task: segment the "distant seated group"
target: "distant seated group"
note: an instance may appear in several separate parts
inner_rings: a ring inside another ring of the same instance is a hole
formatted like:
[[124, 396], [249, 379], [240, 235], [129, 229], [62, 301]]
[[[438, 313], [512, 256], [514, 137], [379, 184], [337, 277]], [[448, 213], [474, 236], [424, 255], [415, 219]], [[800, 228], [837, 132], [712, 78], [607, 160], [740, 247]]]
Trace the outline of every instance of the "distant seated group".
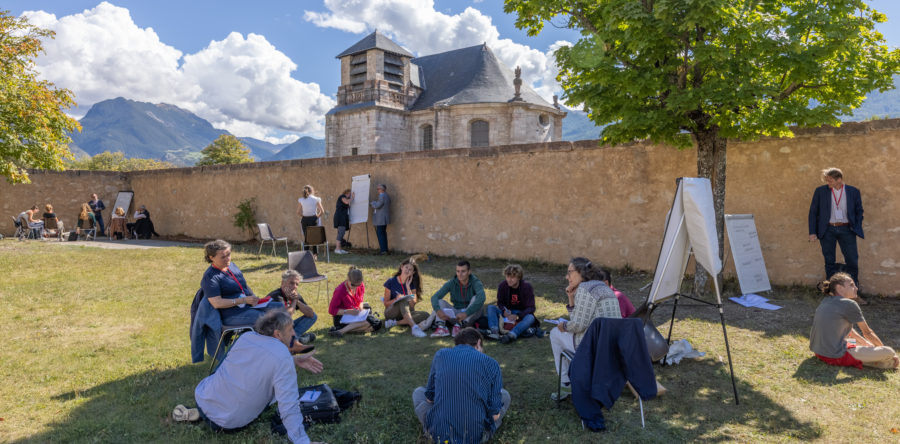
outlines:
[[[134, 223], [127, 223], [125, 212], [123, 208], [119, 207], [114, 210], [111, 219], [109, 229], [111, 237], [121, 240], [126, 237], [137, 239], [150, 239], [152, 235], [158, 236], [145, 206], [141, 205], [139, 209], [134, 213]], [[38, 205], [34, 205], [29, 209], [19, 214], [16, 219], [26, 229], [30, 229], [32, 233], [29, 237], [37, 238], [46, 237], [62, 237], [65, 232], [64, 223], [55, 213], [52, 205], [48, 203], [41, 218], [37, 218], [38, 210]], [[78, 236], [85, 234], [92, 236], [102, 236], [106, 235], [102, 211], [106, 208], [102, 200], [98, 198], [97, 194], [92, 194], [90, 201], [81, 203], [76, 218], [74, 234]]]
[[[524, 337], [545, 335], [535, 317], [535, 293], [521, 266], [512, 263], [503, 270], [504, 280], [499, 283], [496, 304], [486, 305], [483, 285], [466, 261], [458, 262], [455, 275], [431, 296], [432, 313], [415, 310], [423, 289], [417, 263], [407, 258], [383, 285], [384, 322], [373, 315], [365, 302], [365, 288], [362, 270], [351, 266], [344, 281], [335, 288], [328, 310], [334, 324], [327, 334], [338, 339], [347, 334], [384, 331], [395, 326], [409, 326], [412, 336], [423, 337], [430, 328], [432, 337], [454, 336], [455, 347], [440, 350], [434, 355], [426, 384], [412, 391], [413, 408], [426, 436], [435, 442], [474, 443], [487, 442], [497, 430], [510, 406], [511, 394], [503, 389], [502, 373], [498, 362], [484, 353], [483, 342], [486, 338], [508, 343]], [[202, 292], [227, 325], [255, 324], [255, 332], [241, 336], [216, 371], [199, 384], [194, 394], [198, 407], [195, 417], [206, 421], [214, 431], [236, 431], [248, 425], [271, 403], [277, 401], [280, 418], [292, 443], [310, 442], [302, 424], [295, 366], [318, 374], [324, 366], [307, 352], [316, 336], [307, 332], [318, 316], [296, 291], [302, 278], [292, 269], [283, 273], [280, 287], [268, 294], [268, 302], [263, 308], [236, 265], [231, 262], [231, 245], [218, 239], [205, 245], [205, 258], [210, 264], [201, 281]], [[866, 323], [856, 302], [856, 287], [849, 275], [840, 273], [819, 285], [827, 297], [816, 312], [810, 346], [819, 358], [829, 364], [897, 368], [900, 361], [893, 350], [885, 346]], [[550, 348], [564, 388], [550, 395], [555, 401], [572, 395], [567, 362], [559, 362], [563, 351], [574, 352], [587, 334], [600, 330], [591, 324], [599, 318], [627, 318], [636, 311], [628, 298], [613, 287], [608, 271], [579, 256], [571, 260], [566, 270], [568, 321], [562, 319], [550, 333]], [[856, 333], [852, 325], [857, 325], [863, 334]]]

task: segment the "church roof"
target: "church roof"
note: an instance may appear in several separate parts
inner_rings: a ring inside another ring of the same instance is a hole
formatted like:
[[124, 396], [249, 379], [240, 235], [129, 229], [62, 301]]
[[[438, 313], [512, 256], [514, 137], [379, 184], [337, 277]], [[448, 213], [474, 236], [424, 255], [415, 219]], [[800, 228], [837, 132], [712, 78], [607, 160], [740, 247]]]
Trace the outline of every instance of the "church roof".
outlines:
[[353, 55], [367, 51], [374, 48], [380, 49], [386, 52], [409, 57], [413, 57], [412, 54], [376, 30], [335, 57], [338, 58]]
[[[410, 109], [412, 111], [426, 109], [436, 105], [450, 105], [474, 103], [508, 103], [514, 96], [514, 73], [500, 61], [486, 45], [478, 45], [413, 59], [411, 63], [419, 66], [419, 83], [424, 90]], [[523, 82], [520, 91], [524, 102], [548, 107], [552, 106]]]

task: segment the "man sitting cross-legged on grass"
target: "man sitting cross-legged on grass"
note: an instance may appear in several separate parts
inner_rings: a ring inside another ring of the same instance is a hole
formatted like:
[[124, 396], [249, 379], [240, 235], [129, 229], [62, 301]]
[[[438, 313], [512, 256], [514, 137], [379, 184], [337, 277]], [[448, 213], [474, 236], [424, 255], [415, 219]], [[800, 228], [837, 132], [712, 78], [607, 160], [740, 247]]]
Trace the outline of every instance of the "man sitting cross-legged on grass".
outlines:
[[214, 431], [233, 432], [241, 430], [257, 418], [272, 403], [277, 401], [280, 418], [292, 443], [311, 443], [304, 429], [299, 399], [298, 380], [295, 366], [317, 374], [322, 371], [324, 365], [310, 354], [292, 356], [287, 347], [294, 334], [291, 316], [285, 310], [274, 310], [267, 313], [255, 322], [255, 332], [248, 332], [238, 338], [220, 366], [213, 374], [203, 379], [195, 389], [195, 397], [200, 415]]
[[[820, 360], [831, 365], [856, 367], [862, 369], [863, 365], [879, 368], [897, 369], [900, 364], [900, 359], [892, 348], [886, 347], [868, 325], [863, 316], [860, 308], [856, 301], [858, 289], [851, 276], [846, 273], [836, 273], [828, 280], [822, 282], [817, 286], [826, 296], [816, 310], [810, 335], [810, 348]], [[854, 324], [858, 326], [862, 334], [857, 333], [853, 327]]]
[[[489, 337], [495, 340], [499, 339], [504, 344], [514, 341], [535, 324], [535, 306], [534, 291], [530, 283], [524, 281], [524, 270], [519, 264], [508, 264], [504, 270], [505, 280], [498, 285], [496, 305], [487, 306], [487, 320], [491, 332]], [[515, 326], [500, 338], [500, 321], [504, 319]]]
[[[476, 320], [482, 317], [484, 313], [485, 292], [482, 282], [474, 275], [470, 274], [470, 263], [464, 259], [456, 265], [456, 276], [445, 283], [431, 298], [432, 307], [434, 311], [431, 316], [419, 325], [424, 331], [435, 317], [436, 328], [431, 337], [442, 337], [450, 334], [447, 328], [447, 323], [453, 324], [453, 336], [455, 337], [461, 327], [467, 327]], [[450, 293], [450, 303], [442, 298]]]
[[510, 394], [503, 388], [501, 369], [496, 360], [483, 353], [481, 334], [473, 328], [464, 328], [456, 335], [454, 348], [440, 350], [436, 352], [431, 366], [426, 387], [417, 387], [412, 394], [415, 413], [423, 426], [425, 434], [438, 443], [479, 443], [488, 441], [498, 428], [510, 404]]
[[[289, 314], [293, 315], [295, 311], [299, 311], [303, 315], [293, 321], [294, 334], [296, 341], [292, 340], [291, 348], [293, 352], [303, 352], [302, 344], [307, 344], [315, 341], [315, 335], [312, 333], [306, 333], [317, 320], [317, 316], [313, 309], [307, 304], [297, 291], [298, 286], [302, 279], [300, 274], [294, 270], [287, 270], [282, 275], [281, 284], [280, 288], [274, 290], [266, 296], [271, 297], [273, 301], [278, 301], [283, 302]], [[295, 344], [298, 340], [300, 344]]]

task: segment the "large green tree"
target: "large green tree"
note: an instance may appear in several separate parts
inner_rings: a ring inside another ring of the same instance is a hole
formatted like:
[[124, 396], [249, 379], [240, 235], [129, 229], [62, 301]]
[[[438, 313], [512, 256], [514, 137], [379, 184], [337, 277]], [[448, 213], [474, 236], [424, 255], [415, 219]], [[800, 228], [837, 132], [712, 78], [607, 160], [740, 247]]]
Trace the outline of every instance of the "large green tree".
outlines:
[[169, 162], [143, 158], [126, 158], [122, 152], [112, 152], [106, 151], [90, 157], [85, 157], [66, 162], [67, 169], [94, 170], [117, 171], [127, 171], [146, 170], [176, 168], [177, 166]]
[[195, 164], [199, 166], [204, 165], [232, 164], [253, 162], [249, 149], [238, 139], [235, 136], [228, 134], [221, 135], [208, 146], [201, 151], [203, 157]]
[[0, 174], [10, 183], [30, 183], [27, 168], [36, 168], [58, 170], [64, 168], [64, 160], [73, 158], [67, 146], [71, 140], [66, 133], [80, 129], [80, 124], [62, 111], [75, 105], [71, 91], [56, 88], [52, 83], [39, 79], [34, 67], [34, 58], [43, 52], [42, 39], [53, 38], [54, 32], [30, 25], [26, 19], [11, 16], [8, 11], [0, 11]]
[[753, 140], [762, 136], [791, 137], [791, 125], [806, 127], [841, 124], [837, 116], [850, 114], [864, 99], [867, 91], [893, 89], [892, 77], [900, 66], [900, 52], [886, 48], [883, 37], [873, 27], [887, 18], [860, 0], [505, 0], [505, 11], [517, 13], [516, 26], [536, 36], [546, 23], [581, 30], [582, 38], [571, 47], [562, 47], [555, 53], [565, 100], [571, 106], [583, 105], [593, 122], [604, 126], [601, 142], [614, 144], [642, 139], [682, 147], [696, 146], [698, 175], [712, 180], [721, 257], [723, 246], [727, 140]]

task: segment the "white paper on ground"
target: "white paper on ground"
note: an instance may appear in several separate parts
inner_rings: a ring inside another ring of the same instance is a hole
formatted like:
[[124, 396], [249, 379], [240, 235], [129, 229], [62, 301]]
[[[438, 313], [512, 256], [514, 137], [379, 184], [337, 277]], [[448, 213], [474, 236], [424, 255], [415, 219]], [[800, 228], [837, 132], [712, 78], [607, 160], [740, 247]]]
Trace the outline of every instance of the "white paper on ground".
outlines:
[[312, 390], [304, 392], [300, 399], [300, 402], [314, 402], [318, 399], [322, 392], [317, 390]]
[[349, 324], [351, 323], [365, 321], [369, 313], [369, 309], [363, 309], [356, 315], [352, 315], [346, 314], [342, 316], [340, 322], [343, 324]]
[[730, 300], [742, 306], [753, 308], [759, 308], [769, 310], [777, 310], [783, 307], [768, 303], [768, 299], [762, 296], [751, 293], [737, 297], [731, 297]]

